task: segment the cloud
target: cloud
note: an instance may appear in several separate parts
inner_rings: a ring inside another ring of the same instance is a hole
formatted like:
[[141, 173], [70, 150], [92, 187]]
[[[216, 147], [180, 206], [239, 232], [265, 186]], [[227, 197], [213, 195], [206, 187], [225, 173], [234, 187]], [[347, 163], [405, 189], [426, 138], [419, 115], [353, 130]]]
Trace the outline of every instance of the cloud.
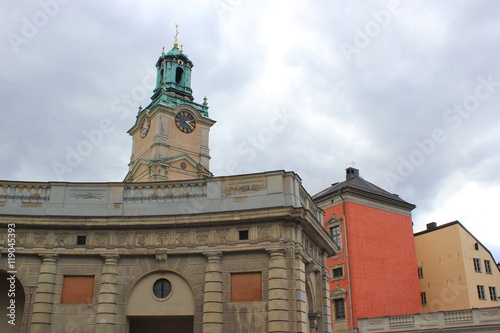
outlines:
[[[482, 79], [500, 83], [500, 66], [498, 62], [500, 31], [496, 14], [500, 6], [496, 1], [421, 2], [415, 1], [308, 2], [207, 0], [203, 1], [79, 2], [54, 2], [60, 5], [49, 10], [38, 2], [20, 3], [6, 0], [0, 4], [1, 34], [0, 74], [3, 129], [0, 133], [0, 177], [5, 179], [49, 181], [60, 178], [70, 181], [122, 181], [127, 171], [131, 150], [131, 140], [126, 132], [133, 124], [138, 107], [147, 105], [152, 94], [150, 80], [162, 47], [171, 48], [176, 22], [180, 27], [179, 41], [194, 64], [192, 85], [197, 102], [208, 96], [210, 116], [218, 121], [211, 131], [211, 168], [216, 175], [284, 169], [298, 172], [307, 190], [313, 194], [344, 178], [344, 170], [353, 160], [365, 179], [394, 192], [418, 207], [413, 213], [416, 227], [431, 221], [447, 222], [458, 219], [489, 247], [495, 248], [496, 241], [482, 232], [495, 224], [498, 212], [490, 198], [498, 197], [500, 158], [498, 147], [500, 124], [496, 107], [500, 101], [500, 87], [493, 84], [493, 91], [465, 116], [452, 110], [470, 101]], [[67, 172], [57, 175], [53, 163], [67, 164], [71, 151], [86, 148], [89, 152]], [[109, 120], [110, 129], [92, 143], [87, 135], [100, 129], [103, 120]], [[400, 177], [395, 181], [388, 180], [388, 173]], [[441, 130], [441, 140], [436, 140], [435, 130]], [[479, 204], [482, 210], [480, 219], [475, 209]], [[475, 205], [463, 205], [468, 200]]]

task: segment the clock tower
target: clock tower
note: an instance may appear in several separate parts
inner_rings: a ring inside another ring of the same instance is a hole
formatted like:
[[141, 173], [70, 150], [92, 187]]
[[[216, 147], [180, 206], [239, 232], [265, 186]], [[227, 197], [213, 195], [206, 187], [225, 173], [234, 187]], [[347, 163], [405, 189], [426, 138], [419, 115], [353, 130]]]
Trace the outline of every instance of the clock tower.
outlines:
[[215, 121], [209, 118], [206, 97], [202, 104], [195, 103], [192, 95], [191, 82], [191, 72], [193, 64], [185, 53], [178, 47], [177, 34], [172, 49], [166, 53], [163, 51], [156, 64], [157, 72], [156, 86], [151, 97], [152, 101], [144, 110], [140, 106], [135, 125], [127, 132], [133, 137], [133, 144], [131, 160], [129, 164], [129, 171], [124, 180], [126, 182], [138, 182], [197, 179], [213, 176], [209, 169], [209, 131]]

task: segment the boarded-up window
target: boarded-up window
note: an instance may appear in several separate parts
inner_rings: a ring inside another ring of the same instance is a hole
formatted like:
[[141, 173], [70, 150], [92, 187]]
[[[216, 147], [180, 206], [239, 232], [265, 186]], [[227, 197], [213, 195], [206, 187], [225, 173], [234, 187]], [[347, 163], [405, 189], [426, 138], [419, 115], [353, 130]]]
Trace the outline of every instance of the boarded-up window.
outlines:
[[94, 280], [94, 276], [64, 276], [62, 294], [61, 299], [61, 303], [84, 303], [91, 304], [93, 298]]
[[262, 301], [262, 272], [252, 272], [250, 273], [231, 273], [231, 302], [243, 302], [258, 301]]

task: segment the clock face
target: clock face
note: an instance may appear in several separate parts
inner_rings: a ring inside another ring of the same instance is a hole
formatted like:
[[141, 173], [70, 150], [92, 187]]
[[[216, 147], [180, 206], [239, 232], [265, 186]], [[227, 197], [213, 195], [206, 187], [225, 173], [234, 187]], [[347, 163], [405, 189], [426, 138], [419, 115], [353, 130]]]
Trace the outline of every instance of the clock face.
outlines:
[[181, 131], [185, 133], [189, 133], [193, 132], [196, 126], [196, 122], [192, 114], [186, 111], [180, 111], [175, 117], [175, 121], [177, 128]]
[[141, 138], [145, 138], [149, 131], [150, 125], [150, 120], [151, 119], [148, 118], [144, 119], [141, 125], [140, 134]]

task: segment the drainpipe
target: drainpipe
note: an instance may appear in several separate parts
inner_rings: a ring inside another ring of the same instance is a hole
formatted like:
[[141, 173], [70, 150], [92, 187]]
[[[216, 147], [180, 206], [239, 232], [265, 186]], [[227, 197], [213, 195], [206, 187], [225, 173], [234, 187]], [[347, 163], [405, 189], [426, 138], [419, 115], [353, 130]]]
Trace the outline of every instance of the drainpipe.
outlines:
[[345, 201], [340, 191], [339, 190], [339, 195], [342, 201], [343, 216], [344, 228], [343, 237], [345, 245], [345, 258], [347, 269], [348, 275], [347, 273], [348, 287], [349, 309], [349, 315], [350, 329], [351, 333], [355, 332], [354, 331], [354, 323], [353, 312], [352, 297], [351, 276], [349, 256], [349, 252], [347, 232], [347, 223], [346, 212]]

